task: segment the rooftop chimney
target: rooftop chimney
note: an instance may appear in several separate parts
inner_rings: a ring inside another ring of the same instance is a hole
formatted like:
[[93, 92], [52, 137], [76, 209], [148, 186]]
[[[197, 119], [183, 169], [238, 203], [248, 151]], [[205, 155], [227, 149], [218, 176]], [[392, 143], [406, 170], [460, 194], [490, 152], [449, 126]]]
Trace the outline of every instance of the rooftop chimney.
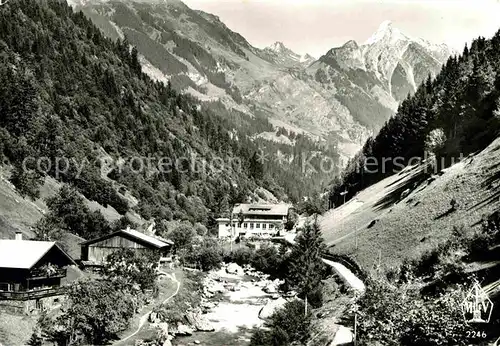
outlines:
[[15, 234], [15, 240], [21, 241], [23, 240], [23, 236], [21, 232], [19, 231], [18, 230]]

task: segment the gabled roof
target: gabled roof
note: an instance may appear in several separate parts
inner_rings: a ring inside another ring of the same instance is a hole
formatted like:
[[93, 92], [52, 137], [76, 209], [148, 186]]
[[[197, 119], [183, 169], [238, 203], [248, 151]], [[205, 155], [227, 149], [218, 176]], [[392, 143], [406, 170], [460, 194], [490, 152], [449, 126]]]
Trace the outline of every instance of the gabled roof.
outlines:
[[87, 245], [99, 242], [106, 239], [119, 235], [135, 239], [159, 249], [164, 247], [173, 245], [173, 242], [159, 237], [153, 237], [145, 234], [138, 231], [128, 228], [124, 230], [120, 230], [104, 236], [81, 243], [81, 245]]
[[36, 264], [54, 247], [58, 249], [72, 264], [76, 264], [72, 258], [54, 242], [42, 241], [18, 240], [0, 240], [0, 268], [31, 269]]
[[277, 215], [284, 216], [288, 215], [288, 211], [292, 206], [288, 204], [238, 204], [233, 209], [233, 214], [237, 214], [241, 211], [243, 214], [262, 215]]

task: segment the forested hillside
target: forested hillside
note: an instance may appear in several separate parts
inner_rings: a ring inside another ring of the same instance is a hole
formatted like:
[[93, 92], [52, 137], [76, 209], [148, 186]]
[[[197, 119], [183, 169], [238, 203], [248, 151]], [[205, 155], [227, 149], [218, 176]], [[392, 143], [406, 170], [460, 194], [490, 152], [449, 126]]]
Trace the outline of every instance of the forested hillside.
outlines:
[[[63, 1], [52, 0], [37, 2], [19, 0], [0, 7], [0, 155], [3, 162], [13, 167], [10, 180], [22, 195], [38, 198], [38, 190], [46, 175], [73, 186], [88, 199], [113, 208], [122, 215], [132, 209], [146, 219], [166, 220], [177, 219], [206, 223], [228, 210], [231, 204], [253, 196], [259, 186], [265, 187], [279, 199], [296, 200], [312, 186], [299, 169], [291, 170], [291, 166], [299, 167], [300, 156], [294, 161], [276, 164], [259, 160], [260, 148], [246, 133], [247, 126], [260, 126], [264, 132], [273, 128], [265, 119], [245, 117], [235, 111], [229, 111], [220, 103], [201, 104], [193, 97], [176, 92], [171, 85], [153, 81], [142, 70], [137, 51], [125, 41], [106, 38], [82, 13], [76, 13]], [[294, 139], [305, 153], [320, 147], [299, 136]], [[57, 171], [58, 158], [64, 158], [63, 171]], [[162, 170], [162, 159], [173, 164]]]
[[473, 41], [470, 48], [465, 48], [462, 55], [450, 57], [440, 73], [435, 79], [428, 78], [418, 89], [414, 96], [408, 98], [399, 106], [397, 114], [384, 125], [378, 135], [367, 140], [362, 150], [350, 162], [341, 179], [337, 179], [330, 193], [330, 200], [337, 205], [342, 204], [344, 197], [339, 193], [348, 190], [347, 199], [352, 198], [356, 193], [401, 169], [408, 164], [413, 164], [429, 156], [434, 156], [438, 159], [436, 164], [438, 169], [448, 166], [453, 160], [457, 162], [461, 157], [484, 148], [498, 135], [500, 120], [500, 31], [491, 39], [479, 38]]

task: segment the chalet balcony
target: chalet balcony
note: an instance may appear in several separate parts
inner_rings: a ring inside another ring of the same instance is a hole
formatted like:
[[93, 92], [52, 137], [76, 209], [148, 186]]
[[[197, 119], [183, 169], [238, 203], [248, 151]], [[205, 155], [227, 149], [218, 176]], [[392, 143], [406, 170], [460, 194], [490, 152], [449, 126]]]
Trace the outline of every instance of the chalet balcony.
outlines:
[[61, 278], [66, 277], [67, 272], [67, 268], [63, 268], [51, 267], [50, 269], [44, 268], [40, 268], [31, 270], [29, 273], [28, 279], [31, 280], [43, 279], [52, 278]]
[[65, 294], [66, 290], [64, 287], [52, 287], [50, 288], [44, 288], [36, 289], [25, 291], [0, 291], [0, 300], [31, 300], [53, 296]]

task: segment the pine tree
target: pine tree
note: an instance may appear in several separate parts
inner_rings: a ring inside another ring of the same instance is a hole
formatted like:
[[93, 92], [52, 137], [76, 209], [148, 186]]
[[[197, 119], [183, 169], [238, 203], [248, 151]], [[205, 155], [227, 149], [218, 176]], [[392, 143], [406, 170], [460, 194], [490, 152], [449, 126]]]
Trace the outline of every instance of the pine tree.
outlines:
[[130, 60], [131, 67], [134, 72], [135, 73], [140, 76], [142, 72], [141, 64], [140, 64], [138, 56], [138, 51], [136, 47], [134, 46], [132, 49], [131, 54], [131, 58], [130, 56], [131, 62]]
[[249, 168], [250, 172], [250, 175], [257, 180], [259, 180], [263, 178], [264, 171], [263, 166], [263, 164], [261, 163], [258, 155], [256, 151], [254, 153], [250, 160], [250, 164]]
[[324, 276], [326, 268], [321, 258], [322, 254], [326, 251], [326, 246], [318, 223], [316, 222], [313, 224], [306, 224], [299, 235], [290, 255], [290, 262], [288, 270], [289, 272], [286, 280], [288, 285], [299, 293], [299, 296], [305, 297], [318, 288]]

